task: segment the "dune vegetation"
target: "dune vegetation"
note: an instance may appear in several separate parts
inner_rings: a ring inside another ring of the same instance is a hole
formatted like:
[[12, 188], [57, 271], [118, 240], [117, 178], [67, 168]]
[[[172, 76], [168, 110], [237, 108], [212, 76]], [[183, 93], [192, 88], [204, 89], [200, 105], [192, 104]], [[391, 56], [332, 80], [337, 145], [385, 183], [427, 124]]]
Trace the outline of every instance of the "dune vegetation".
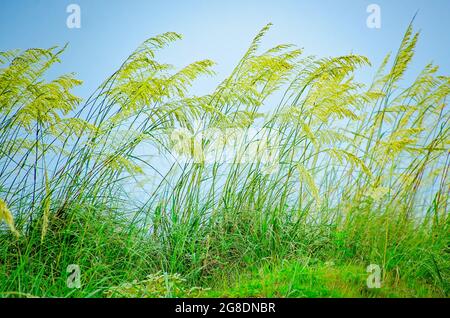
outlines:
[[[0, 52], [0, 297], [434, 297], [448, 297], [450, 276], [449, 219], [450, 114], [447, 100], [450, 92], [450, 77], [439, 74], [438, 65], [426, 64], [412, 82], [405, 79], [419, 36], [410, 24], [398, 48], [376, 66], [372, 83], [358, 82], [358, 72], [373, 72], [369, 59], [356, 54], [334, 57], [305, 56], [296, 45], [282, 44], [265, 51], [260, 47], [270, 23], [259, 32], [235, 68], [210, 94], [195, 96], [191, 88], [198, 77], [215, 78], [214, 61], [202, 60], [181, 68], [158, 61], [165, 47], [182, 38], [171, 31], [146, 40], [86, 100], [74, 95], [73, 89], [83, 83], [72, 73], [49, 80], [48, 70], [62, 59], [66, 47]], [[381, 270], [381, 288], [367, 288], [368, 265], [377, 264]], [[69, 288], [67, 266], [76, 263], [81, 271], [81, 288]]]

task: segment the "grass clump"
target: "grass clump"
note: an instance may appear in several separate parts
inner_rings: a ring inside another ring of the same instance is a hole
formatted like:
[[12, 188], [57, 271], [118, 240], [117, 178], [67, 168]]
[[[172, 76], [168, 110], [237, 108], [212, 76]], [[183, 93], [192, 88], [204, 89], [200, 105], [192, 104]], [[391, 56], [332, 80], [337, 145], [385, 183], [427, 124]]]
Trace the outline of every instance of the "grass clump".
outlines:
[[[85, 102], [70, 92], [81, 83], [72, 73], [47, 81], [46, 71], [59, 60], [65, 48], [0, 52], [0, 218], [9, 227], [0, 229], [0, 296], [95, 297], [198, 297], [202, 296], [283, 297], [422, 297], [449, 296], [449, 145], [450, 116], [447, 100], [450, 89], [450, 78], [439, 74], [437, 65], [428, 64], [411, 84], [402, 79], [414, 55], [418, 34], [409, 26], [397, 52], [386, 57], [370, 84], [358, 82], [354, 73], [371, 65], [366, 57], [354, 54], [328, 58], [305, 57], [295, 46], [282, 44], [262, 52], [260, 44], [271, 25], [267, 25], [259, 32], [233, 71], [209, 95], [193, 96], [189, 88], [199, 76], [214, 76], [212, 60], [197, 61], [180, 69], [158, 61], [159, 51], [182, 37], [172, 31], [146, 40]], [[366, 267], [371, 264], [380, 266], [382, 288], [368, 290]], [[66, 268], [73, 263], [81, 269], [81, 289], [68, 288]]]
[[342, 264], [335, 264], [331, 262], [310, 263], [296, 260], [284, 260], [282, 261], [266, 263], [260, 267], [254, 267], [243, 273], [237, 274], [231, 279], [227, 278], [210, 291], [202, 294], [211, 297], [334, 297], [345, 298], [378, 297], [440, 297], [440, 292], [434, 286], [422, 281], [400, 281], [398, 276], [389, 276], [385, 278], [382, 289], [369, 289], [366, 284], [367, 276], [366, 268], [362, 265]]

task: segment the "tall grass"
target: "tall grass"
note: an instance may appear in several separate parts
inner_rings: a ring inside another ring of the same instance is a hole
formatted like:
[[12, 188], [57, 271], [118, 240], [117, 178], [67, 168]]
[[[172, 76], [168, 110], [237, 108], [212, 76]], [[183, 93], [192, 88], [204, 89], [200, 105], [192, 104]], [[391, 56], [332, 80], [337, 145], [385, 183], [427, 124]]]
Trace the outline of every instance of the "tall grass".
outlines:
[[[243, 270], [287, 260], [310, 266], [332, 261], [336, 264], [363, 266], [379, 264], [383, 270], [383, 279], [395, 288], [400, 280], [413, 289], [413, 295], [425, 286], [435, 295], [448, 295], [449, 251], [449, 113], [447, 98], [450, 91], [450, 77], [438, 75], [438, 67], [429, 63], [411, 84], [402, 79], [413, 57], [419, 35], [409, 26], [396, 53], [387, 56], [369, 85], [356, 81], [356, 70], [369, 71], [370, 62], [366, 57], [354, 54], [323, 58], [305, 56], [293, 45], [279, 45], [261, 53], [260, 44], [271, 24], [259, 32], [233, 71], [209, 94], [200, 97], [189, 94], [193, 83], [200, 76], [213, 76], [213, 61], [198, 61], [178, 70], [174, 66], [157, 61], [159, 50], [182, 37], [170, 32], [146, 40], [85, 102], [72, 94], [72, 88], [82, 83], [71, 74], [48, 81], [46, 71], [59, 59], [65, 48], [33, 49], [0, 53], [0, 216], [10, 228], [0, 232], [0, 295], [77, 296], [108, 296], [110, 288], [160, 272], [182, 275], [185, 286], [214, 286], [218, 278], [227, 281]], [[83, 273], [81, 290], [66, 287], [66, 266], [78, 263]], [[156, 173], [158, 182], [137, 200], [130, 189], [152, 173]], [[143, 149], [156, 155], [168, 168], [143, 156]], [[230, 152], [225, 139], [238, 138], [241, 142]], [[212, 160], [207, 159], [206, 149], [215, 149], [219, 155]], [[257, 156], [261, 145], [268, 157]], [[242, 154], [250, 154], [250, 160], [242, 161]], [[177, 295], [166, 289], [162, 296]], [[270, 101], [270, 111], [262, 111]]]

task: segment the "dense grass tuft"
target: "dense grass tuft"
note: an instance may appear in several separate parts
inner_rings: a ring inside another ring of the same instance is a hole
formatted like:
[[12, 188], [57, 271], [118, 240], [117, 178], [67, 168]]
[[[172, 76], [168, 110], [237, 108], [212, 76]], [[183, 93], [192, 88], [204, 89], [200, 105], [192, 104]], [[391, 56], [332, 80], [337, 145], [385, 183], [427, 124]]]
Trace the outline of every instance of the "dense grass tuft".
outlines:
[[[368, 58], [354, 54], [326, 58], [306, 57], [293, 45], [279, 45], [261, 53], [260, 44], [269, 28], [269, 24], [260, 31], [231, 74], [209, 94], [197, 97], [190, 93], [193, 82], [200, 76], [214, 76], [212, 60], [200, 60], [180, 69], [157, 61], [158, 52], [182, 37], [172, 31], [146, 40], [85, 102], [70, 92], [81, 83], [72, 73], [49, 81], [46, 71], [59, 60], [66, 47], [0, 52], [0, 219], [6, 226], [0, 228], [0, 297], [201, 297], [447, 297], [449, 292], [449, 218], [450, 114], [447, 101], [450, 90], [450, 77], [438, 75], [438, 67], [429, 63], [412, 83], [402, 80], [413, 58], [418, 36], [409, 25], [397, 53], [387, 56], [370, 84], [357, 82], [355, 71], [370, 71]], [[382, 288], [370, 289], [366, 284], [368, 264], [380, 265]], [[66, 268], [73, 263], [81, 268], [81, 288], [68, 288]]]

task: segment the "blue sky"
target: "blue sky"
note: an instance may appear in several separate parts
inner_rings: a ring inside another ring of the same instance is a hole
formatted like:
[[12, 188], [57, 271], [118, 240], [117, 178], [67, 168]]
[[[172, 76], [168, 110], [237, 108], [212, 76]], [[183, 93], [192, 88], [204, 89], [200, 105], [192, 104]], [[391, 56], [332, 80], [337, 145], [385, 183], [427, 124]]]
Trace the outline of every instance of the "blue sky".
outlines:
[[[441, 66], [441, 74], [450, 75], [450, 43], [448, 34], [450, 29], [450, 0], [444, 0], [293, 0], [141, 0], [25, 0], [7, 1], [0, 1], [0, 51], [69, 44], [60, 64], [50, 71], [50, 77], [69, 72], [75, 72], [84, 82], [83, 86], [76, 88], [75, 93], [86, 99], [101, 82], [114, 72], [125, 58], [146, 38], [168, 31], [174, 31], [184, 34], [184, 39], [163, 52], [162, 59], [181, 67], [196, 60], [208, 58], [218, 63], [215, 69], [218, 74], [214, 79], [205, 78], [196, 83], [194, 94], [209, 93], [233, 68], [246, 50], [255, 34], [265, 25], [271, 21], [274, 25], [263, 41], [263, 49], [282, 43], [292, 43], [304, 48], [305, 54], [313, 54], [320, 57], [356, 53], [369, 57], [375, 67], [371, 69], [363, 69], [359, 73], [363, 80], [369, 80], [388, 51], [396, 51], [408, 24], [418, 10], [414, 25], [416, 30], [421, 30], [421, 35], [413, 64], [406, 75], [406, 80], [411, 79], [428, 63], [432, 61]], [[66, 25], [67, 14], [66, 9], [71, 2], [81, 6], [81, 29], [69, 29]], [[365, 9], [373, 2], [381, 7], [381, 29], [371, 29], [366, 26], [368, 14]], [[160, 160], [159, 166], [165, 162]]]
[[[340, 1], [330, 0], [307, 1], [297, 0], [224, 0], [220, 1], [186, 0], [145, 0], [20, 0], [16, 1], [2, 1], [0, 5], [0, 51], [16, 48], [47, 47], [69, 43], [69, 47], [63, 57], [63, 63], [52, 70], [53, 74], [76, 71], [78, 78], [84, 80], [84, 85], [75, 91], [84, 98], [119, 66], [129, 53], [148, 37], [167, 31], [175, 31], [184, 34], [183, 40], [164, 52], [164, 59], [180, 67], [195, 60], [210, 58], [218, 63], [216, 70], [220, 76], [215, 80], [201, 80], [198, 89], [206, 92], [232, 69], [259, 29], [270, 21], [274, 25], [262, 44], [266, 47], [280, 43], [292, 43], [304, 48], [306, 53], [321, 56], [339, 55], [351, 52], [367, 55], [376, 67], [387, 52], [396, 50], [411, 18], [418, 11], [414, 25], [417, 30], [421, 30], [421, 37], [410, 76], [414, 75], [427, 63], [432, 61], [441, 66], [441, 74], [450, 74], [450, 43], [448, 33], [450, 29], [450, 0], [344, 0]], [[66, 6], [76, 2], [81, 8], [81, 29], [69, 29], [66, 25]], [[381, 9], [381, 29], [369, 29], [366, 25], [367, 14], [366, 9], [370, 3], [377, 3]]]

